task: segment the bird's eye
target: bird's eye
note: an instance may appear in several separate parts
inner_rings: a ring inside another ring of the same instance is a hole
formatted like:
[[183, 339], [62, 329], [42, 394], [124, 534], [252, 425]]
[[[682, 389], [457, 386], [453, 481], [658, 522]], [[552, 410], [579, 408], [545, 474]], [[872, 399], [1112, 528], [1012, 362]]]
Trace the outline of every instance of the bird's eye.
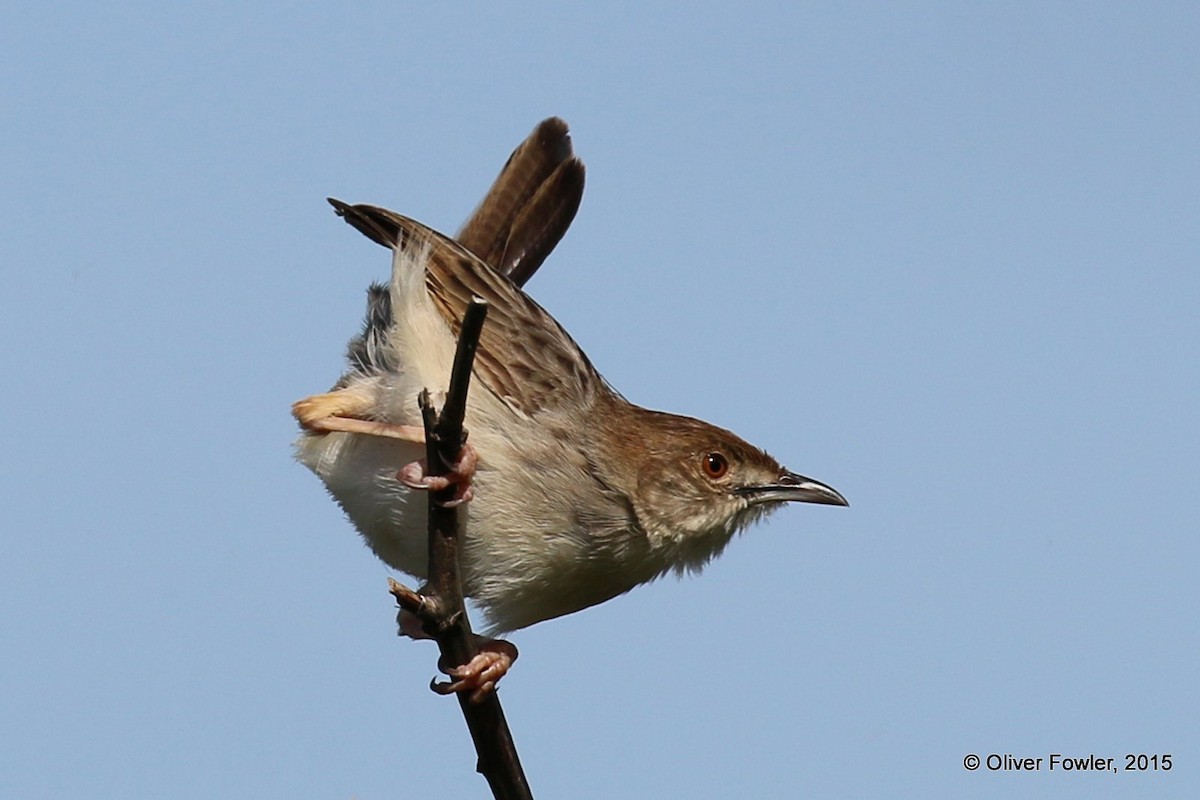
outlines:
[[725, 456], [718, 452], [711, 452], [702, 457], [702, 468], [705, 475], [709, 478], [715, 480], [724, 477], [728, 471], [729, 467], [729, 463]]

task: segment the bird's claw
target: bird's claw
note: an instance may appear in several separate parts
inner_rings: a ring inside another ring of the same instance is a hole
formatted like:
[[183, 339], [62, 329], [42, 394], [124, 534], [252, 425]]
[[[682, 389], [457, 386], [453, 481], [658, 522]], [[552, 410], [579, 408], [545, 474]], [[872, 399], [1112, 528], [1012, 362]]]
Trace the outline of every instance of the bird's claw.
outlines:
[[492, 639], [482, 643], [479, 652], [465, 665], [442, 669], [454, 680], [442, 682], [431, 681], [430, 688], [438, 694], [446, 695], [464, 692], [469, 692], [469, 700], [473, 703], [482, 702], [490, 693], [494, 692], [498, 682], [508, 671], [518, 656], [517, 648], [507, 641]]
[[452, 465], [450, 473], [444, 476], [427, 475], [427, 461], [423, 459], [409, 463], [399, 470], [397, 477], [402, 483], [412, 489], [434, 491], [440, 491], [455, 486], [454, 497], [444, 503], [445, 508], [455, 507], [472, 499], [473, 495], [471, 480], [475, 473], [478, 457], [472, 445], [466, 442], [461, 449], [458, 462]]

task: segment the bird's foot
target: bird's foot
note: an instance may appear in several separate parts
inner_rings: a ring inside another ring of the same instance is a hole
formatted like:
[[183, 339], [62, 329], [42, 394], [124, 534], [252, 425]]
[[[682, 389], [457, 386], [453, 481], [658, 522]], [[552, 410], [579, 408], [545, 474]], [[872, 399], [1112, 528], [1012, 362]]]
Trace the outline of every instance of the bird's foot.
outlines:
[[475, 473], [478, 457], [474, 448], [468, 441], [461, 449], [458, 462], [451, 465], [451, 472], [444, 476], [432, 476], [427, 474], [427, 461], [423, 459], [405, 465], [397, 474], [397, 478], [409, 488], [420, 490], [440, 491], [452, 486], [456, 487], [454, 497], [445, 503], [445, 507], [453, 507], [472, 500], [471, 479]]
[[441, 669], [454, 680], [441, 683], [432, 683], [431, 687], [435, 692], [445, 695], [457, 693], [468, 692], [470, 703], [480, 703], [491, 693], [495, 691], [497, 682], [507, 673], [518, 656], [517, 648], [508, 641], [479, 637], [479, 652], [465, 665]]
[[[508, 641], [475, 635], [478, 651], [467, 664], [447, 669], [439, 659], [439, 668], [454, 680], [443, 682], [432, 681], [430, 686], [436, 693], [444, 695], [468, 692], [471, 703], [479, 703], [490, 693], [494, 691], [499, 680], [507, 673], [518, 656], [517, 648]], [[397, 621], [400, 635], [416, 639], [431, 639], [430, 634], [425, 631], [421, 619], [415, 614], [405, 609], [398, 611]]]

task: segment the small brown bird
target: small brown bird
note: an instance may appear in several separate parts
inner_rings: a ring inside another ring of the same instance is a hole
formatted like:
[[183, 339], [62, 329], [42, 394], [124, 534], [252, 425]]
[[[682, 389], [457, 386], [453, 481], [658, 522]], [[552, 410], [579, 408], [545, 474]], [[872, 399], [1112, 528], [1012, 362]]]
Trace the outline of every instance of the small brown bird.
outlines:
[[[320, 477], [379, 558], [392, 567], [422, 579], [426, 576], [427, 516], [423, 489], [432, 484], [422, 473], [423, 437], [417, 397], [423, 388], [445, 391], [463, 313], [472, 296], [488, 300], [489, 312], [477, 353], [465, 424], [470, 437], [460, 470], [465, 514], [461, 547], [463, 592], [480, 606], [492, 633], [510, 631], [598, 604], [669, 572], [697, 572], [722, 551], [736, 532], [788, 501], [848, 505], [841, 494], [824, 484], [788, 471], [766, 453], [728, 431], [696, 419], [648, 410], [629, 403], [606, 383], [565, 330], [511, 279], [458, 243], [409, 218], [378, 207], [329, 200], [339, 215], [373, 240], [393, 250], [390, 285], [373, 288], [364, 333], [350, 344], [350, 370], [330, 392], [300, 400], [292, 410], [305, 430], [297, 444], [297, 458]], [[516, 654], [498, 645], [470, 669], [453, 673], [465, 689], [491, 688]], [[545, 246], [528, 248], [526, 279], [549, 251]], [[505, 248], [482, 244], [495, 259]]]

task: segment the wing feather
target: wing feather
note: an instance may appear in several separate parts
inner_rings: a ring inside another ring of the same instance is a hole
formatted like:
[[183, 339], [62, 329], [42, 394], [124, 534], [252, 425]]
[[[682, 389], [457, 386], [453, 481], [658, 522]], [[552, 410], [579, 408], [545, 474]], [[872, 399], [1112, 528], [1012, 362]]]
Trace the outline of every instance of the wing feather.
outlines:
[[488, 301], [489, 311], [476, 355], [474, 372], [487, 388], [511, 406], [531, 417], [560, 408], [589, 407], [606, 385], [584, 353], [556, 320], [518, 287], [457, 242], [416, 221], [386, 209], [368, 205], [351, 205], [329, 198], [338, 214], [374, 241], [392, 249], [422, 248], [428, 251], [425, 285], [435, 305], [456, 336], [467, 306], [474, 296]]

